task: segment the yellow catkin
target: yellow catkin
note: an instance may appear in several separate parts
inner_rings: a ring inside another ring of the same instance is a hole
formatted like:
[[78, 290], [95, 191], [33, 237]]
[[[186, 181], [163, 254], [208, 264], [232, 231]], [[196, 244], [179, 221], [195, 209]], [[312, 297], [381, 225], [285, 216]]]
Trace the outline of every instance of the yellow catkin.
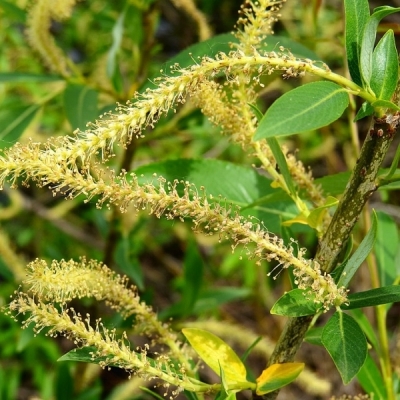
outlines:
[[268, 35], [273, 34], [272, 26], [277, 20], [279, 16], [279, 10], [281, 9], [283, 1], [281, 0], [257, 0], [255, 1], [247, 1], [241, 6], [240, 17], [237, 22], [237, 31], [234, 33], [240, 43], [234, 45], [246, 55], [252, 54], [255, 49], [259, 48], [262, 42]]
[[44, 260], [38, 259], [30, 263], [27, 268], [26, 278], [24, 284], [32, 295], [48, 302], [54, 302], [63, 304], [77, 298], [92, 297], [99, 301], [104, 301], [112, 308], [117, 311], [125, 318], [135, 314], [135, 332], [153, 337], [159, 343], [165, 344], [170, 348], [172, 356], [180, 361], [191, 374], [190, 365], [182, 353], [182, 345], [175, 334], [168, 325], [159, 321], [155, 312], [147, 305], [141, 301], [134, 286], [128, 286], [128, 278], [115, 273], [100, 262], [83, 258], [79, 262], [72, 260], [53, 261], [49, 266]]
[[51, 304], [47, 304], [37, 299], [33, 299], [25, 293], [19, 292], [9, 306], [9, 315], [28, 314], [22, 325], [26, 327], [33, 323], [36, 335], [44, 329], [49, 328], [46, 334], [51, 337], [62, 335], [71, 340], [77, 345], [82, 347], [91, 346], [95, 348], [92, 354], [93, 359], [104, 358], [98, 364], [104, 368], [110, 365], [116, 365], [135, 375], [140, 376], [146, 379], [159, 378], [168, 383], [187, 390], [197, 392], [210, 391], [210, 386], [192, 378], [188, 378], [184, 372], [180, 370], [176, 372], [170, 368], [171, 361], [169, 357], [161, 357], [150, 362], [147, 356], [149, 348], [147, 344], [142, 348], [131, 351], [125, 332], [121, 337], [117, 337], [115, 329], [111, 330], [106, 328], [99, 319], [92, 327], [89, 314], [84, 318], [72, 308], [61, 307], [60, 309]]
[[27, 37], [33, 49], [38, 52], [48, 67], [53, 71], [65, 77], [69, 77], [70, 73], [67, 67], [67, 60], [65, 55], [57, 45], [50, 33], [50, 27], [52, 19], [60, 21], [71, 16], [72, 9], [77, 0], [65, 0], [61, 1], [43, 0], [35, 0], [30, 6], [27, 21]]

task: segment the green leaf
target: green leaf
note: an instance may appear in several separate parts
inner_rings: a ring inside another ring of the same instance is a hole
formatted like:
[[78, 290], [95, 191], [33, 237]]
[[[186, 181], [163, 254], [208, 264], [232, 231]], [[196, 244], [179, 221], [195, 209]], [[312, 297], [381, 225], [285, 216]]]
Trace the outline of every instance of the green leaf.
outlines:
[[249, 103], [247, 103], [253, 111], [256, 117], [258, 122], [260, 122], [263, 116], [262, 112], [259, 109], [256, 105]]
[[364, 363], [367, 355], [367, 343], [363, 332], [355, 320], [350, 316], [342, 312], [336, 312], [328, 321], [323, 330], [321, 339], [324, 346], [332, 358], [341, 376], [344, 383], [348, 384], [359, 371]]
[[392, 303], [400, 301], [400, 286], [396, 285], [391, 286], [386, 286], [365, 291], [351, 294], [348, 296], [349, 304], [342, 304], [341, 308], [346, 310], [349, 309], [360, 308]]
[[394, 8], [386, 6], [375, 8], [374, 13], [369, 17], [365, 27], [362, 40], [360, 58], [360, 64], [361, 74], [366, 87], [370, 86], [371, 79], [373, 71], [373, 50], [375, 42], [376, 34], [377, 30], [380, 20], [386, 16], [396, 12], [400, 12], [400, 8]]
[[22, 9], [16, 5], [12, 2], [3, 0], [0, 0], [0, 8], [2, 8], [8, 18], [12, 19], [21, 23], [25, 23], [26, 21], [26, 11]]
[[22, 106], [3, 108], [0, 111], [0, 148], [10, 147], [17, 141], [34, 118], [36, 114], [40, 108], [40, 106], [34, 104], [32, 105]]
[[296, 223], [308, 225], [319, 232], [321, 231], [321, 226], [325, 215], [328, 211], [328, 209], [338, 204], [338, 200], [331, 196], [327, 196], [324, 205], [320, 206], [311, 211], [307, 217], [302, 213], [298, 215], [291, 219], [285, 221], [281, 224], [285, 226], [290, 226], [294, 223]]
[[97, 364], [110, 358], [112, 356], [93, 357], [93, 355], [96, 351], [96, 348], [92, 346], [85, 346], [87, 347], [77, 348], [72, 350], [60, 357], [57, 361], [61, 362], [62, 361], [75, 361], [82, 362], [93, 363]]
[[381, 286], [385, 286], [393, 284], [397, 276], [396, 256], [397, 254], [400, 240], [397, 225], [390, 216], [382, 212], [377, 213], [378, 222], [377, 235], [375, 245], [375, 254], [379, 270], [380, 284]]
[[325, 200], [324, 204], [322, 206], [318, 207], [311, 211], [307, 219], [308, 224], [313, 228], [317, 228], [321, 226], [323, 219], [327, 212], [329, 208], [330, 208], [338, 204], [339, 201], [334, 197], [330, 196], [328, 196]]
[[354, 243], [353, 237], [351, 234], [345, 245], [344, 253], [342, 257], [342, 263], [337, 266], [330, 274], [336, 283], [337, 283], [341, 276], [346, 265], [346, 264], [350, 257], [352, 252]]
[[224, 371], [221, 365], [220, 366], [220, 373], [222, 388], [215, 398], [215, 400], [236, 400], [236, 392], [232, 390], [231, 392], [228, 387], [228, 383], [226, 380]]
[[223, 369], [226, 381], [228, 385], [238, 383], [242, 383], [247, 382], [246, 376], [247, 374], [245, 366], [235, 352], [224, 341], [213, 334], [204, 330], [195, 328], [186, 328], [181, 330], [190, 344], [200, 357], [210, 368], [220, 376], [220, 368]]
[[372, 346], [374, 349], [378, 350], [379, 348], [378, 340], [375, 331], [370, 322], [363, 311], [360, 309], [354, 309], [350, 311], [352, 316], [363, 331], [366, 336], [368, 341]]
[[248, 348], [244, 353], [241, 358], [241, 359], [243, 362], [247, 359], [251, 352], [258, 343], [262, 340], [262, 336], [259, 336], [258, 338], [254, 340], [254, 341]]
[[0, 72], [0, 82], [22, 83], [35, 82], [51, 82], [60, 80], [64, 80], [61, 76], [51, 75], [43, 75], [31, 73], [21, 72]]
[[266, 112], [257, 129], [254, 136], [254, 140], [278, 136], [288, 135], [316, 129], [325, 126], [338, 119], [348, 105], [349, 101], [348, 95], [345, 89], [334, 83], [325, 81], [309, 83], [292, 90], [286, 93], [276, 100]]
[[87, 123], [96, 119], [98, 115], [97, 100], [98, 102], [98, 92], [87, 86], [69, 84], [64, 91], [64, 105], [67, 118], [73, 129], [79, 129], [85, 131]]
[[312, 293], [307, 293], [307, 291], [300, 289], [294, 289], [282, 295], [273, 306], [270, 312], [271, 314], [295, 317], [310, 315], [315, 315], [320, 307], [318, 304], [314, 303]]
[[57, 400], [69, 400], [74, 398], [74, 381], [72, 377], [70, 369], [70, 365], [63, 363], [58, 365], [57, 372], [57, 376], [55, 384], [55, 393]]
[[[383, 191], [381, 192], [386, 192], [390, 190], [395, 190], [400, 189], [400, 169], [398, 168], [394, 168], [394, 167], [393, 163], [392, 165], [390, 169], [384, 169], [380, 170], [381, 173], [379, 177], [379, 178], [383, 177], [378, 182], [379, 186], [378, 190]], [[388, 179], [387, 176], [389, 173], [390, 177]], [[397, 160], [393, 159], [394, 163]], [[394, 157], [397, 157], [397, 153], [396, 156]]]
[[[200, 400], [198, 395], [195, 393], [191, 392], [187, 390], [184, 390], [184, 393], [187, 399], [188, 400]], [[164, 398], [163, 400], [165, 400]]]
[[291, 174], [290, 174], [286, 159], [278, 142], [275, 137], [270, 137], [272, 138], [267, 138], [267, 142], [271, 150], [278, 165], [280, 173], [281, 173], [285, 181], [287, 187], [289, 191], [293, 196], [297, 195], [295, 187], [292, 178]]
[[183, 275], [182, 296], [180, 300], [167, 309], [163, 310], [162, 315], [163, 319], [179, 316], [180, 317], [186, 317], [191, 314], [194, 308], [195, 304], [199, 297], [200, 291], [202, 284], [204, 267], [204, 263], [195, 241], [191, 239], [186, 250], [183, 266]]
[[182, 304], [183, 306], [182, 315], [186, 316], [191, 313], [198, 298], [202, 283], [203, 277], [204, 263], [195, 241], [190, 241], [187, 249], [185, 255], [183, 266], [184, 283], [182, 295]]
[[318, 327], [316, 328], [312, 328], [308, 330], [305, 337], [305, 341], [307, 341], [307, 342], [315, 345], [322, 346], [322, 342], [321, 340], [322, 334], [324, 327]]
[[369, 17], [369, 4], [368, 0], [344, 0], [345, 18], [345, 37], [347, 60], [350, 74], [354, 82], [361, 86], [362, 82], [360, 70], [360, 59], [361, 45], [364, 29]]
[[388, 109], [399, 111], [400, 109], [400, 107], [390, 101], [384, 100], [378, 100], [372, 103], [372, 107], [375, 109], [379, 108]]
[[342, 286], [347, 287], [350, 281], [359, 267], [366, 258], [372, 249], [374, 245], [376, 237], [377, 229], [377, 217], [375, 212], [373, 212], [372, 224], [370, 229], [362, 241], [357, 249], [347, 262], [337, 286], [341, 287]]
[[317, 178], [315, 181], [316, 185], [320, 185], [324, 193], [332, 196], [336, 196], [342, 194], [345, 188], [350, 177], [350, 172], [343, 172], [338, 174], [328, 175], [321, 178]]
[[374, 50], [372, 58], [372, 75], [370, 84], [371, 88], [379, 99], [386, 100], [390, 100], [396, 89], [399, 72], [399, 62], [393, 30], [388, 30], [381, 39]]
[[392, 162], [389, 170], [387, 174], [383, 176], [380, 177], [379, 184], [380, 185], [386, 181], [390, 181], [390, 180], [394, 174], [395, 174], [400, 161], [400, 145], [398, 145], [395, 155], [392, 160]]
[[374, 113], [374, 108], [370, 103], [366, 102], [364, 102], [357, 113], [354, 119], [354, 122], [371, 115]]
[[144, 290], [144, 282], [143, 271], [141, 265], [137, 256], [132, 250], [132, 246], [130, 238], [124, 235], [118, 243], [114, 255], [114, 259], [120, 270], [130, 278], [132, 279], [137, 286], [139, 290]]
[[[274, 193], [274, 189], [271, 188], [271, 181], [265, 177], [260, 175], [252, 168], [240, 166], [230, 162], [210, 159], [195, 160], [191, 159], [177, 159], [154, 163], [139, 167], [134, 171], [138, 178], [139, 184], [143, 184], [156, 181], [154, 174], [160, 175], [172, 183], [175, 179], [192, 182], [197, 188], [204, 186], [208, 194], [218, 199], [218, 196], [222, 196], [222, 201], [232, 203], [244, 207], [254, 202], [260, 198]], [[231, 182], [235, 182], [234, 186]]]
[[222, 390], [216, 395], [215, 400], [236, 400], [236, 393], [233, 391], [228, 391]]
[[373, 394], [373, 398], [377, 400], [385, 400], [388, 398], [385, 383], [382, 377], [382, 375], [379, 369], [372, 358], [368, 353], [364, 364], [358, 373], [357, 378], [364, 391], [369, 394]]
[[302, 363], [285, 363], [283, 364], [274, 364], [265, 369], [262, 373], [257, 379], [257, 387], [256, 391], [257, 395], [261, 396], [267, 393], [269, 393], [287, 385], [296, 379], [303, 370], [305, 365]]

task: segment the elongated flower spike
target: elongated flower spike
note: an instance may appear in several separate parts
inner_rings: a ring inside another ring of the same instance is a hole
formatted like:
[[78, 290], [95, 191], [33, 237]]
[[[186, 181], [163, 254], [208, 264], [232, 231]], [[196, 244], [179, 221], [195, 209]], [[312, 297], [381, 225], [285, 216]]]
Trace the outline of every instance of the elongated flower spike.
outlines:
[[192, 378], [187, 375], [184, 366], [179, 365], [174, 369], [172, 359], [163, 355], [156, 359], [151, 359], [147, 356], [149, 349], [148, 344], [141, 348], [131, 349], [127, 335], [123, 333], [121, 337], [117, 336], [115, 329], [107, 329], [99, 319], [93, 325], [88, 314], [84, 318], [72, 308], [68, 308], [64, 306], [58, 307], [52, 304], [47, 304], [39, 299], [35, 299], [22, 292], [17, 292], [15, 297], [9, 306], [9, 314], [15, 318], [19, 315], [26, 315], [22, 327], [27, 327], [33, 322], [36, 335], [46, 328], [46, 334], [51, 337], [63, 336], [72, 341], [79, 347], [93, 347], [92, 356], [93, 362], [97, 362], [101, 367], [106, 368], [110, 366], [116, 366], [126, 370], [130, 374], [149, 380], [158, 378], [165, 382], [167, 389], [169, 384], [177, 387], [174, 393], [178, 393], [184, 389], [196, 392], [203, 392], [210, 391], [211, 386]]
[[251, 55], [259, 47], [266, 36], [273, 34], [272, 26], [278, 19], [280, 17], [279, 12], [285, 0], [248, 0], [242, 5], [239, 12], [240, 16], [237, 22], [237, 30], [234, 35], [238, 38], [239, 43], [233, 46], [236, 47], [246, 55]]
[[30, 6], [27, 21], [27, 34], [29, 41], [32, 46], [39, 54], [49, 68], [53, 71], [65, 77], [69, 77], [70, 73], [67, 66], [68, 60], [49, 33], [52, 19], [59, 21], [70, 17], [73, 7], [78, 0], [64, 0], [54, 2], [50, 0], [35, 0]]

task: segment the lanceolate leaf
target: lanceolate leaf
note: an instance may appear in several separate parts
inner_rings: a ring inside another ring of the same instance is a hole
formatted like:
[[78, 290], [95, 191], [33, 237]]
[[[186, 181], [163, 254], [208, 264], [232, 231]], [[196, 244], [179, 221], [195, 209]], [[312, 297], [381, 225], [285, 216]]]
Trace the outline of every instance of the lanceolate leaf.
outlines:
[[354, 122], [355, 122], [365, 117], [372, 115], [374, 112], [374, 108], [370, 103], [366, 102], [364, 102], [357, 113], [356, 117], [354, 118]]
[[97, 364], [106, 360], [112, 357], [102, 356], [97, 357], [92, 355], [96, 353], [96, 348], [92, 346], [87, 346], [85, 347], [77, 348], [70, 351], [61, 356], [57, 361], [77, 361], [82, 362], [93, 363]]
[[261, 375], [256, 379], [257, 387], [256, 391], [257, 395], [262, 395], [271, 392], [289, 384], [291, 382], [297, 378], [304, 368], [304, 363], [286, 363], [284, 364], [274, 364], [269, 367], [263, 371]]
[[307, 341], [307, 342], [315, 345], [322, 346], [321, 337], [322, 337], [323, 327], [319, 327], [315, 328], [310, 328], [307, 332], [305, 337], [305, 341]]
[[385, 383], [382, 377], [381, 373], [376, 364], [370, 355], [368, 353], [366, 360], [364, 364], [358, 373], [357, 378], [366, 393], [373, 393], [376, 400], [385, 400], [388, 398]]
[[[191, 182], [198, 188], [205, 186], [208, 195], [212, 195], [218, 199], [218, 196], [222, 196], [222, 200], [242, 207], [247, 206], [262, 197], [270, 195], [274, 193], [274, 189], [271, 188], [271, 180], [259, 174], [252, 168], [237, 165], [233, 163], [219, 160], [207, 159], [198, 160], [192, 159], [176, 159], [144, 165], [135, 170], [135, 174], [138, 176], [139, 184], [143, 184], [151, 182], [156, 182], [155, 174], [162, 176], [168, 181], [172, 182], [176, 179]], [[236, 182], [232, 186], [232, 180]]]
[[398, 79], [399, 63], [393, 30], [389, 30], [381, 39], [373, 52], [372, 63], [372, 67], [371, 88], [379, 99], [390, 100], [396, 89]]
[[368, 0], [344, 0], [345, 14], [345, 36], [347, 59], [350, 74], [354, 82], [361, 86], [362, 82], [360, 70], [360, 58], [362, 35], [369, 16], [369, 4]]
[[298, 289], [293, 289], [282, 296], [278, 300], [273, 306], [271, 310], [271, 314], [281, 315], [293, 317], [296, 317], [316, 314], [318, 311], [319, 305], [314, 302], [312, 297], [311, 299], [312, 294], [307, 294], [304, 290]]
[[387, 108], [393, 110], [400, 111], [400, 107], [393, 103], [393, 102], [385, 100], [381, 100], [381, 99], [372, 103], [372, 107], [374, 107], [374, 109], [379, 108]]
[[343, 286], [347, 287], [350, 281], [354, 275], [357, 270], [373, 248], [375, 242], [377, 230], [377, 219], [376, 214], [374, 211], [371, 227], [367, 234], [362, 241], [357, 249], [347, 262], [340, 279], [338, 283], [339, 287]]
[[236, 400], [236, 391], [229, 391], [228, 384], [226, 380], [224, 371], [222, 367], [220, 365], [220, 373], [219, 375], [221, 379], [221, 383], [222, 387], [220, 393], [219, 392], [215, 398], [215, 400]]
[[365, 86], [369, 87], [371, 80], [373, 68], [372, 58], [376, 35], [377, 30], [380, 20], [386, 16], [400, 11], [400, 8], [396, 8], [385, 6], [381, 7], [378, 7], [370, 17], [368, 20], [364, 30], [362, 41], [360, 57], [360, 65], [362, 77], [365, 83]]
[[338, 204], [338, 200], [332, 196], [328, 196], [325, 201], [325, 202], [322, 206], [318, 207], [311, 211], [310, 215], [307, 217], [307, 221], [310, 226], [314, 228], [318, 228], [321, 226], [323, 219], [327, 212], [329, 208], [334, 206]]
[[378, 340], [374, 329], [365, 314], [361, 309], [354, 309], [352, 310], [351, 311], [351, 315], [357, 323], [359, 325], [366, 336], [367, 339], [374, 349], [378, 349], [379, 343], [378, 345]]
[[220, 376], [222, 368], [225, 380], [228, 385], [247, 381], [246, 377], [247, 373], [244, 365], [240, 359], [230, 346], [221, 339], [209, 332], [201, 329], [193, 328], [185, 328], [182, 331], [192, 347], [206, 364], [215, 372]]
[[189, 241], [186, 252], [183, 265], [183, 276], [185, 284], [182, 287], [182, 296], [179, 301], [159, 314], [164, 318], [168, 317], [169, 318], [177, 316], [181, 317], [190, 315], [194, 307], [196, 302], [199, 298], [199, 294], [203, 278], [203, 260], [195, 242], [193, 241]]
[[353, 318], [343, 312], [336, 312], [327, 323], [324, 328], [321, 339], [324, 346], [332, 358], [345, 384], [349, 383], [358, 372], [364, 363], [367, 355], [367, 342], [364, 334], [359, 326]]
[[73, 129], [79, 128], [81, 130], [85, 130], [88, 122], [96, 119], [98, 115], [97, 101], [98, 97], [98, 92], [87, 86], [77, 85], [68, 85], [64, 93], [64, 103], [66, 115]]
[[377, 305], [398, 302], [400, 301], [400, 285], [394, 285], [392, 286], [387, 286], [356, 293], [348, 295], [349, 304], [345, 304], [341, 305], [341, 309], [351, 309], [364, 307], [368, 307]]
[[253, 140], [258, 140], [271, 137], [287, 135], [317, 129], [331, 123], [339, 118], [349, 103], [348, 95], [345, 89], [334, 83], [325, 81], [311, 83], [301, 86], [286, 93], [276, 100], [266, 112], [258, 127]]
[[33, 119], [40, 108], [40, 106], [34, 104], [25, 106], [11, 107], [0, 110], [0, 148], [11, 147], [20, 137]]
[[382, 212], [378, 212], [377, 215], [378, 221], [377, 238], [375, 244], [375, 253], [379, 270], [380, 285], [385, 286], [393, 284], [398, 274], [398, 262], [396, 262], [396, 257], [399, 247], [399, 235], [397, 225], [393, 219], [388, 215]]
[[296, 196], [296, 190], [287, 164], [286, 159], [278, 142], [276, 138], [267, 138], [267, 142], [273, 154], [278, 165], [280, 171], [285, 181], [287, 187], [290, 193], [294, 196]]

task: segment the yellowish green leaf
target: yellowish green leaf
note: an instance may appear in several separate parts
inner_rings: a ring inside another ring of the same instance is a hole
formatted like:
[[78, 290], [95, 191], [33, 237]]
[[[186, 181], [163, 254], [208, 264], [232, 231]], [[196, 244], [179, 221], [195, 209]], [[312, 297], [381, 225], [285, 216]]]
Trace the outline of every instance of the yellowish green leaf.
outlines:
[[225, 381], [228, 385], [243, 382], [247, 382], [246, 375], [246, 368], [238, 356], [226, 342], [209, 332], [201, 329], [193, 328], [185, 328], [182, 331], [192, 347], [206, 364], [215, 372], [220, 376], [222, 368], [224, 372]]
[[261, 375], [256, 379], [257, 387], [256, 391], [257, 395], [263, 395], [267, 393], [271, 392], [285, 386], [297, 378], [304, 368], [304, 363], [287, 363], [283, 364], [274, 364], [269, 367], [263, 371]]
[[308, 216], [303, 215], [305, 214], [300, 214], [294, 218], [283, 222], [282, 225], [289, 226], [295, 223], [299, 223], [301, 224], [308, 225], [318, 231], [322, 223], [324, 217], [328, 209], [329, 208], [337, 204], [338, 204], [338, 200], [332, 196], [328, 196], [323, 206], [313, 209]]
[[321, 224], [326, 213], [328, 209], [329, 208], [337, 204], [338, 204], [338, 200], [334, 197], [330, 196], [328, 196], [325, 201], [324, 205], [318, 207], [311, 211], [307, 219], [309, 226], [318, 230], [318, 228]]
[[286, 226], [290, 226], [295, 223], [299, 223], [301, 224], [308, 225], [307, 217], [303, 214], [300, 214], [294, 218], [287, 220], [282, 223], [282, 225]]

